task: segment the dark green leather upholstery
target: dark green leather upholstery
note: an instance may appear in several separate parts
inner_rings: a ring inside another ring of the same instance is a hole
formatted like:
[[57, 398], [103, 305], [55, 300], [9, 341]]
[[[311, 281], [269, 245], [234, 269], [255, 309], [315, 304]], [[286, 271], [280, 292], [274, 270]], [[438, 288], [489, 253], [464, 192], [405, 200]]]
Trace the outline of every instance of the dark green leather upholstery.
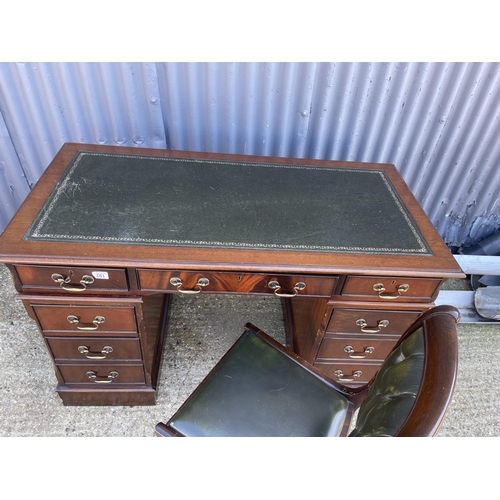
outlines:
[[186, 436], [338, 436], [343, 427], [348, 406], [348, 400], [337, 391], [251, 331], [247, 330], [184, 404], [167, 425]]
[[285, 165], [174, 158], [89, 152], [78, 152], [24, 237], [29, 240], [114, 243], [149, 245], [233, 248], [283, 249], [316, 252], [341, 252], [422, 255], [432, 254], [384, 170], [316, 167], [301, 165]]
[[368, 395], [360, 407], [355, 428], [350, 434], [350, 437], [373, 436], [394, 436], [408, 417], [416, 399], [422, 377], [424, 364], [424, 339], [421, 327], [402, 342], [400, 346], [392, 352], [380, 369], [373, 384], [370, 389]]

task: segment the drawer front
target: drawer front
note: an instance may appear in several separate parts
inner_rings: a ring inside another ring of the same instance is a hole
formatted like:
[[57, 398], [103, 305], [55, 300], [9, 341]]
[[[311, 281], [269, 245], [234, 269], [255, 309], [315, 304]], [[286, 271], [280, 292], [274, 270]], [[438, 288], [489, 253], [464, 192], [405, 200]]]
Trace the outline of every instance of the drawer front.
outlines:
[[353, 338], [338, 336], [328, 337], [323, 339], [317, 355], [317, 361], [336, 360], [360, 362], [358, 360], [381, 361], [386, 359], [397, 341], [397, 338], [378, 338], [375, 336], [368, 336]]
[[110, 292], [121, 292], [128, 291], [128, 287], [125, 269], [77, 267], [45, 266], [24, 265], [15, 265], [24, 290], [50, 290], [51, 292], [74, 293], [90, 293], [97, 292], [101, 293]]
[[138, 269], [138, 279], [140, 289], [146, 291], [159, 291], [188, 293], [213, 292], [273, 294], [280, 296], [290, 297], [298, 295], [322, 297], [331, 297], [338, 277], [332, 276], [285, 275], [278, 275], [251, 273], [212, 272], [148, 270]]
[[105, 334], [130, 335], [136, 336], [138, 331], [134, 307], [77, 306], [55, 305], [40, 305], [32, 304], [33, 309], [42, 327], [43, 333], [50, 333], [53, 335], [62, 334], [67, 336], [67, 334], [87, 336], [91, 333], [95, 335]]
[[57, 365], [66, 384], [93, 384], [97, 386], [107, 387], [119, 384], [141, 384], [145, 383], [143, 364], [109, 364], [105, 363], [97, 364], [86, 363], [84, 364], [61, 364]]
[[368, 334], [401, 336], [412, 323], [422, 313], [419, 311], [403, 311], [385, 310], [357, 309], [341, 309], [337, 308], [333, 312], [327, 327], [327, 333], [339, 333]]
[[349, 387], [353, 387], [363, 385], [367, 383], [373, 378], [380, 368], [381, 364], [355, 363], [331, 362], [315, 361], [314, 366], [323, 372], [327, 376], [333, 380]]
[[67, 338], [62, 338], [46, 337], [46, 338], [56, 362], [67, 360], [76, 360], [80, 361], [84, 360], [94, 364], [97, 361], [121, 360], [124, 361], [141, 361], [142, 358], [139, 340], [134, 338], [126, 339], [91, 337]]
[[438, 279], [427, 279], [396, 277], [379, 277], [357, 276], [348, 276], [344, 285], [342, 292], [342, 296], [349, 296], [372, 300], [383, 301], [431, 301], [442, 281]]

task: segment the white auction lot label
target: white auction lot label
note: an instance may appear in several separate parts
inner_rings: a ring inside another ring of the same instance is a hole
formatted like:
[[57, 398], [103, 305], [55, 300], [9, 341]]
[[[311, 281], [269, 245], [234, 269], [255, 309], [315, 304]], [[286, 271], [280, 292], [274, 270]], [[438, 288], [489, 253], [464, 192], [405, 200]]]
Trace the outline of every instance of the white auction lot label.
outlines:
[[93, 277], [97, 279], [109, 279], [109, 276], [107, 272], [101, 271], [93, 271], [92, 274]]

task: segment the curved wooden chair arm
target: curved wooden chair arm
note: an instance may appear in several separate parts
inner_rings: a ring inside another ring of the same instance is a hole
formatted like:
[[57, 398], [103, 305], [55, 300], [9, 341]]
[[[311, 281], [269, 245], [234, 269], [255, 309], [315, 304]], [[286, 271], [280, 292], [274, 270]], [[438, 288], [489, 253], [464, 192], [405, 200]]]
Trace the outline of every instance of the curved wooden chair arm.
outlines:
[[438, 433], [450, 404], [456, 380], [458, 365], [458, 342], [456, 330], [456, 325], [460, 318], [458, 311], [454, 307], [442, 305], [434, 308], [420, 317], [417, 321], [416, 328], [423, 324], [425, 348], [425, 359], [421, 386], [411, 413], [396, 435], [402, 437], [411, 436], [415, 437], [434, 436]]

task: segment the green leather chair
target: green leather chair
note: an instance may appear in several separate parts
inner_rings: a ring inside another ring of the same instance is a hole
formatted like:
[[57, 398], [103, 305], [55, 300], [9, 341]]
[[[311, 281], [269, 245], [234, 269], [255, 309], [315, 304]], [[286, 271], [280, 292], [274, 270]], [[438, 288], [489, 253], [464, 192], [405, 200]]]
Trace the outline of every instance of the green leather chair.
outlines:
[[[157, 436], [325, 436], [433, 436], [437, 434], [450, 402], [456, 379], [458, 356], [456, 324], [459, 320], [459, 312], [451, 306], [438, 306], [422, 314], [403, 335], [370, 383], [362, 388], [348, 389], [325, 377], [317, 369], [249, 323], [243, 334], [217, 364], [168, 422], [156, 424]], [[358, 408], [356, 423], [351, 425], [352, 417]]]

